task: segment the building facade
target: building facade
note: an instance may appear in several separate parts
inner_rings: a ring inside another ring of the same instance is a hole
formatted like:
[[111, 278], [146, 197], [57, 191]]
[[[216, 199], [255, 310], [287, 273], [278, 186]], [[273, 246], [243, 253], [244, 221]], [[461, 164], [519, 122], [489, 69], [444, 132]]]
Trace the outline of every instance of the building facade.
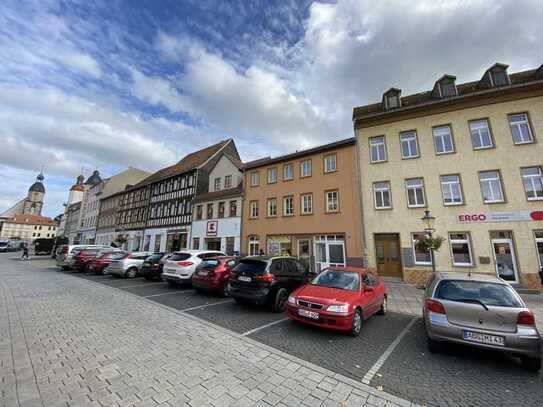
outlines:
[[267, 158], [248, 163], [244, 167], [244, 194], [242, 232], [242, 254], [255, 255], [260, 253], [294, 255], [318, 270], [331, 265], [362, 265], [362, 244], [358, 177], [355, 139], [351, 138], [337, 142], [275, 158]]
[[54, 238], [56, 235], [57, 224], [51, 218], [38, 215], [28, 214], [19, 214], [4, 220], [0, 226], [0, 238], [15, 239], [20, 239], [25, 241], [30, 245], [36, 238]]
[[218, 250], [228, 255], [240, 255], [240, 245], [243, 180], [242, 163], [226, 154], [222, 154], [209, 174], [208, 179], [208, 191], [197, 196], [194, 208], [190, 244], [192, 249]]
[[383, 102], [354, 108], [353, 119], [359, 153], [364, 236], [368, 266], [377, 267], [381, 274], [401, 277], [410, 282], [423, 282], [431, 270], [431, 256], [418, 244], [426, 234], [422, 218], [426, 209], [434, 216], [433, 236], [441, 236], [446, 240], [435, 254], [435, 265], [438, 270], [489, 273], [496, 274], [509, 281], [528, 287], [540, 287], [538, 271], [543, 261], [543, 68], [509, 75], [506, 65], [496, 64], [487, 70], [480, 81], [456, 85], [454, 76], [446, 75], [439, 79], [432, 90], [404, 97], [399, 89], [392, 88], [383, 95]]
[[66, 211], [64, 215], [65, 219], [64, 230], [63, 232], [65, 237], [68, 238], [69, 244], [81, 244], [81, 233], [79, 232], [81, 217], [81, 201], [70, 204], [67, 206]]
[[80, 229], [82, 244], [95, 244], [96, 238], [96, 229], [100, 203], [100, 199], [106, 180], [102, 180], [97, 170], [95, 170], [85, 183], [85, 190], [82, 201]]

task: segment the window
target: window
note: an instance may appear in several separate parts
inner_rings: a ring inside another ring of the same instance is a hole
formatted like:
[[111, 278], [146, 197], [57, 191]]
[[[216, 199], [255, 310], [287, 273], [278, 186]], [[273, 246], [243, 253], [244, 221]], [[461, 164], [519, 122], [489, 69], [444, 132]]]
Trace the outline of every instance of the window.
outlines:
[[369, 139], [370, 147], [370, 161], [374, 163], [377, 162], [381, 162], [386, 161], [386, 155], [385, 136], [379, 136], [377, 137], [373, 137]]
[[338, 191], [327, 191], [325, 194], [326, 212], [338, 212], [339, 210], [339, 195]]
[[199, 238], [195, 237], [194, 239], [193, 237], [193, 250], [199, 250]]
[[527, 113], [523, 113], [519, 114], [515, 114], [509, 115], [509, 123], [513, 139], [514, 144], [524, 144], [533, 143], [534, 141]]
[[302, 177], [306, 177], [311, 176], [312, 172], [312, 164], [311, 160], [305, 160], [300, 163], [300, 176]]
[[226, 175], [224, 181], [224, 188], [227, 189], [232, 188], [232, 175]]
[[334, 152], [333, 154], [329, 154], [324, 156], [324, 171], [325, 173], [334, 172], [337, 170], [337, 156]]
[[538, 254], [539, 262], [540, 267], [543, 267], [543, 231], [535, 231], [534, 233], [536, 244]]
[[219, 177], [214, 179], [214, 191], [219, 191], [221, 188], [221, 178]]
[[399, 99], [398, 95], [394, 94], [395, 95], [390, 95], [386, 96], [387, 106], [388, 109], [391, 109], [399, 107]]
[[293, 169], [293, 164], [287, 164], [283, 166], [283, 180], [286, 181], [291, 180], [294, 178]]
[[440, 177], [442, 193], [444, 205], [459, 205], [463, 204], [463, 198], [461, 186], [460, 179], [459, 175], [444, 175]]
[[539, 200], [543, 199], [543, 177], [542, 168], [538, 166], [534, 167], [527, 167], [521, 169], [522, 179], [524, 185], [526, 196], [528, 200]]
[[251, 186], [258, 186], [260, 183], [260, 175], [258, 171], [254, 171], [252, 172], [251, 173]]
[[259, 208], [258, 201], [251, 201], [250, 204], [250, 218], [258, 218], [259, 214]]
[[294, 213], [294, 200], [293, 196], [287, 196], [283, 198], [283, 216], [292, 216]]
[[275, 167], [273, 168], [269, 168], [267, 171], [267, 180], [268, 184], [272, 184], [277, 182], [277, 168]]
[[213, 203], [208, 203], [207, 206], [206, 219], [212, 219], [213, 217]]
[[470, 130], [472, 145], [474, 150], [484, 149], [493, 147], [493, 142], [488, 121], [487, 119], [482, 119], [478, 120], [473, 120], [469, 122], [469, 126]]
[[400, 139], [402, 159], [406, 159], [415, 158], [419, 157], [417, 135], [416, 131], [409, 131], [400, 133]]
[[457, 90], [454, 81], [442, 81], [440, 84], [441, 93], [442, 97], [447, 97], [456, 96], [457, 94]]
[[225, 202], [219, 202], [218, 207], [218, 218], [224, 218], [225, 214]]
[[452, 261], [454, 266], [473, 266], [473, 260], [469, 235], [470, 234], [462, 232], [464, 233], [449, 233], [449, 239], [452, 257]]
[[451, 128], [448, 124], [444, 126], [434, 127], [432, 131], [433, 135], [434, 143], [436, 154], [445, 154], [454, 152], [454, 147]]
[[506, 71], [502, 70], [497, 70], [499, 71], [493, 71], [492, 74], [492, 79], [494, 86], [504, 86], [508, 84], [509, 83], [508, 78]]
[[496, 169], [491, 171], [484, 171], [479, 173], [479, 177], [483, 198], [484, 203], [495, 203], [504, 201], [504, 197], [501, 182], [500, 173]]
[[229, 216], [232, 217], [236, 217], [237, 215], [237, 201], [235, 200], [231, 200], [229, 204]]
[[277, 216], [277, 199], [275, 198], [269, 198], [267, 201], [267, 216], [269, 217], [273, 217]]
[[424, 233], [412, 233], [412, 243], [413, 255], [414, 263], [421, 265], [431, 265], [431, 255], [429, 251], [422, 251], [418, 244], [420, 240], [424, 238]]
[[301, 197], [301, 213], [304, 215], [313, 213], [312, 199], [312, 195], [313, 194], [310, 193], [306, 194], [302, 194]]
[[390, 182], [386, 181], [387, 182], [377, 182], [373, 184], [374, 190], [375, 209], [387, 209], [391, 208], [391, 195]]
[[421, 207], [425, 207], [425, 201], [424, 184], [422, 178], [415, 178], [413, 179], [409, 179], [405, 181], [406, 188], [407, 192], [407, 197], [408, 207], [412, 208]]
[[251, 256], [255, 256], [260, 254], [260, 248], [259, 241], [257, 236], [250, 236], [248, 240], [249, 240], [248, 244], [249, 248], [249, 255]]

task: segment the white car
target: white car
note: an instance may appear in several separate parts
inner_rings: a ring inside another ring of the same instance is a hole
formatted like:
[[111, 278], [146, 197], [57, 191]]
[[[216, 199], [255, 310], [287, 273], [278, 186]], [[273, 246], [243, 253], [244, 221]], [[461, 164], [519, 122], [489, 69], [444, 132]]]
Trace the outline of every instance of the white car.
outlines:
[[203, 250], [184, 250], [182, 251], [174, 252], [165, 262], [163, 270], [162, 279], [172, 284], [190, 282], [193, 274], [197, 266], [201, 263], [203, 259], [220, 256], [224, 256], [224, 253], [219, 251]]
[[115, 275], [122, 277], [131, 278], [137, 277], [141, 270], [143, 263], [147, 258], [153, 254], [153, 252], [131, 252], [133, 253], [128, 253], [123, 257], [119, 259], [112, 260], [109, 264], [104, 270], [104, 274]]

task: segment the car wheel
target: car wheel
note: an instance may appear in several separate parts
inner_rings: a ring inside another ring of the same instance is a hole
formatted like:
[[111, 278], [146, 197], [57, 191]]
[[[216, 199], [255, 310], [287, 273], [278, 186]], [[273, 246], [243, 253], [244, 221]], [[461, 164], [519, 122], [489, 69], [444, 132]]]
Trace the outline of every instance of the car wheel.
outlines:
[[431, 337], [427, 337], [427, 346], [430, 353], [439, 353], [443, 351], [443, 343], [430, 338]]
[[86, 263], [88, 264], [85, 264], [84, 268], [84, 272], [86, 273], [90, 273], [91, 272], [90, 267], [90, 263]]
[[228, 297], [229, 295], [228, 289], [228, 285], [226, 282], [223, 287], [221, 291], [221, 296], [224, 297]]
[[384, 296], [383, 302], [378, 312], [379, 315], [386, 315], [387, 311], [387, 296]]
[[276, 293], [274, 302], [273, 307], [273, 311], [278, 313], [283, 312], [286, 310], [287, 301], [288, 297], [288, 293], [286, 289], [284, 288], [279, 288]]
[[363, 320], [361, 311], [358, 307], [358, 309], [356, 309], [352, 319], [350, 334], [351, 336], [355, 337], [359, 336], [361, 331]]
[[126, 277], [129, 278], [135, 278], [137, 274], [138, 270], [136, 267], [131, 267], [126, 273]]
[[540, 358], [525, 357], [521, 357], [521, 362], [523, 367], [528, 370], [532, 372], [539, 372], [541, 369], [542, 359]]

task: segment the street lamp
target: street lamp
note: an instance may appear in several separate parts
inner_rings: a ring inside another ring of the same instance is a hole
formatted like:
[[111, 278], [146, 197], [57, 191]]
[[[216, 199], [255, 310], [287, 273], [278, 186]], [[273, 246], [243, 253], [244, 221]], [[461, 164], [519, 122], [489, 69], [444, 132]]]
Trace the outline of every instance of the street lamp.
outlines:
[[[432, 216], [430, 210], [424, 210], [424, 216], [420, 219], [425, 223], [426, 227], [424, 230], [427, 235], [432, 239], [432, 235], [435, 231], [434, 225], [435, 217]], [[435, 273], [435, 260], [433, 247], [431, 247], [430, 250], [431, 260], [432, 272]]]

